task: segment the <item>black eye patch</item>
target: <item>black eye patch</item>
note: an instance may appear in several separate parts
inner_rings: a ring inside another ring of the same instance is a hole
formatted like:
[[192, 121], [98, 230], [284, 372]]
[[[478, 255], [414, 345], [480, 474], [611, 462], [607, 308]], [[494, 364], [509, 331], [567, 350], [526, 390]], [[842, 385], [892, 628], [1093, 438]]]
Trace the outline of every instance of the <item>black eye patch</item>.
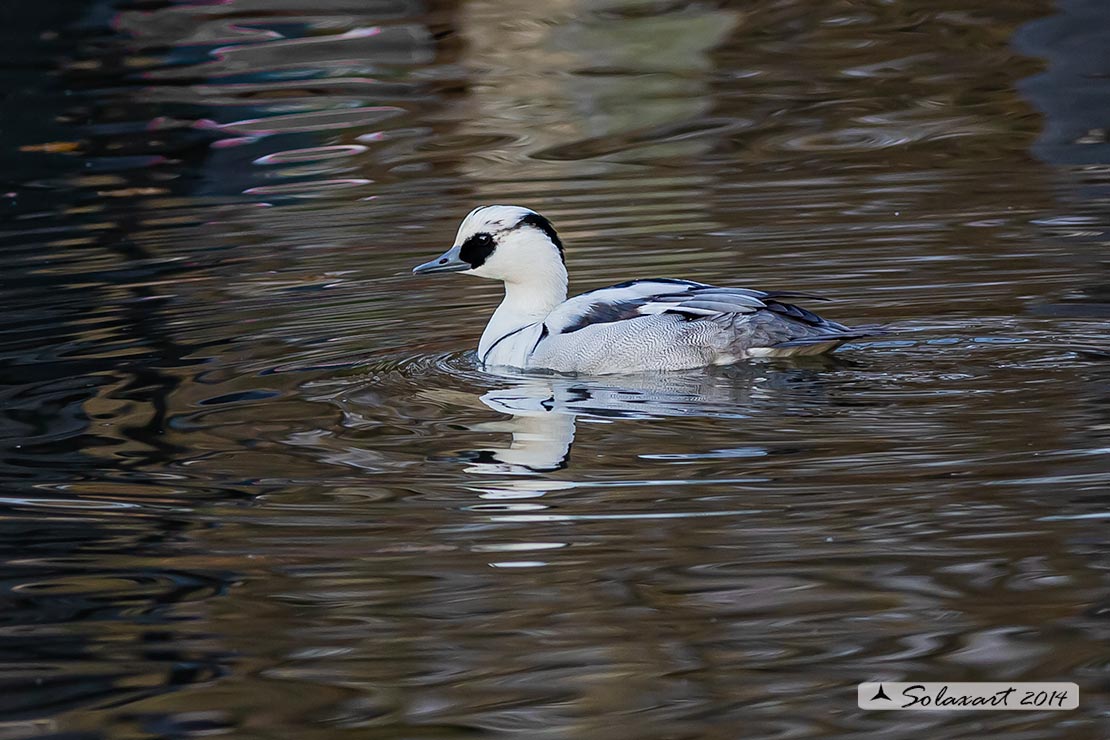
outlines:
[[470, 264], [472, 269], [481, 266], [495, 249], [496, 245], [491, 235], [487, 233], [479, 233], [471, 236], [461, 245], [459, 256], [464, 261]]

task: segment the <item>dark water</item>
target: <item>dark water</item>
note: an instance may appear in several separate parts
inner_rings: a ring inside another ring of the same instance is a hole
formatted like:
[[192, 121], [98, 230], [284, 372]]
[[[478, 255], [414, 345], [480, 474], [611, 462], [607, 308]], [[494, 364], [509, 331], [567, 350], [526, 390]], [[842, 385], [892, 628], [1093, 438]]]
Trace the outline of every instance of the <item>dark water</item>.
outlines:
[[[0, 599], [0, 738], [179, 738], [214, 735], [248, 738], [1104, 738], [1110, 735], [1109, 465], [1110, 161], [1106, 143], [1110, 15], [1100, 2], [790, 2], [702, 3], [347, 0], [107, 1], [9, 4], [4, 10], [0, 169], [0, 410]], [[575, 291], [636, 277], [661, 275], [837, 296], [822, 312], [845, 323], [893, 322], [895, 335], [853, 345], [831, 360], [602, 380], [492, 376], [475, 368], [471, 353], [498, 291], [467, 278], [411, 279], [408, 269], [444, 249], [468, 209], [490, 201], [526, 204], [550, 215], [565, 237]], [[862, 713], [854, 705], [860, 680], [1063, 680], [1082, 686], [1076, 712]]]

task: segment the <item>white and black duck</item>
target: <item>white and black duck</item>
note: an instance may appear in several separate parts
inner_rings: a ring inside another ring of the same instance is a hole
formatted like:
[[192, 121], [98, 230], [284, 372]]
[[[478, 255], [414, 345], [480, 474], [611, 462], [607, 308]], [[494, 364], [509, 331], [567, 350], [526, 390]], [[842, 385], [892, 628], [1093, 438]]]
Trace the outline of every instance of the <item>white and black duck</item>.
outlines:
[[631, 373], [658, 370], [675, 370], [734, 363], [751, 357], [785, 357], [826, 353], [868, 332], [827, 320], [782, 299], [817, 298], [803, 293], [723, 287], [670, 278], [633, 280], [566, 299], [568, 280], [562, 242], [550, 222], [540, 214], [522, 207], [493, 205], [476, 208], [463, 220], [452, 248], [438, 258], [414, 268], [416, 274], [457, 272], [503, 281], [506, 296], [489, 321], [479, 342], [478, 357], [484, 366], [592, 374]]

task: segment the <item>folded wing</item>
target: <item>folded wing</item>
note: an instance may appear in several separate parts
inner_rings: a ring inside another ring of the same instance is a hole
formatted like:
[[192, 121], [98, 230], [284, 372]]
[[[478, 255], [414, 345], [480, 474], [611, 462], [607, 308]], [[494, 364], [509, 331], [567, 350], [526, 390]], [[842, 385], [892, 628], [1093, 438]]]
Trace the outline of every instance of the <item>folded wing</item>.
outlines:
[[633, 281], [589, 292], [569, 300], [550, 315], [545, 323], [552, 334], [569, 334], [595, 324], [629, 320], [645, 316], [664, 314], [677, 314], [689, 320], [709, 319], [765, 311], [786, 319], [833, 334], [850, 331], [847, 327], [827, 320], [801, 307], [778, 300], [784, 298], [826, 299], [808, 294], [784, 291], [770, 292], [741, 288], [723, 288], [685, 280], [655, 279]]

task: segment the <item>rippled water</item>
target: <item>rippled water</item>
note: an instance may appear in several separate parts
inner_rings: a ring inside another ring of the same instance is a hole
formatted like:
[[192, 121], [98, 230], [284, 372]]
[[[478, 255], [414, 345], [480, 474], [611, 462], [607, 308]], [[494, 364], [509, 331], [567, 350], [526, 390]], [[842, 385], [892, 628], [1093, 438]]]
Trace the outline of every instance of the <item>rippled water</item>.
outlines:
[[[249, 738], [567, 738], [908, 737], [1107, 738], [1108, 724], [1107, 534], [1110, 433], [1110, 284], [1105, 273], [1110, 183], [1105, 141], [1109, 16], [1099, 2], [856, 2], [687, 3], [351, 0], [77, 1], [6, 9], [0, 246], [4, 324], [0, 332], [0, 513], [0, 738], [176, 738], [220, 734]], [[822, 313], [847, 323], [890, 322], [897, 330], [823, 360], [603, 380], [491, 375], [476, 367], [471, 350], [497, 297], [496, 286], [462, 278], [414, 279], [408, 269], [447, 247], [462, 214], [489, 201], [523, 203], [550, 215], [567, 241], [573, 291], [655, 274], [832, 295]], [[1081, 709], [1064, 713], [860, 713], [854, 685], [862, 680], [1067, 680], [1081, 684]]]

